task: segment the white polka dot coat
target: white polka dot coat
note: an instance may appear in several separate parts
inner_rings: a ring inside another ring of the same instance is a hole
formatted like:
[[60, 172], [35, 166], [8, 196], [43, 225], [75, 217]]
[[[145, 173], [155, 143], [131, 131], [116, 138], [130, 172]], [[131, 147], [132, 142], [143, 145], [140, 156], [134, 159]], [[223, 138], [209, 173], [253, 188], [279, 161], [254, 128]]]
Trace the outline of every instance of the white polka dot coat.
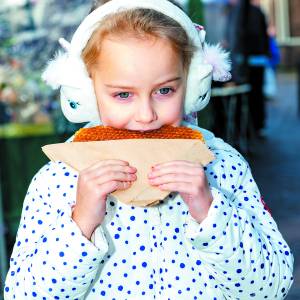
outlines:
[[38, 172], [30, 184], [24, 203], [23, 210], [6, 280], [4, 295], [6, 300], [42, 299], [133, 300], [152, 300], [201, 299], [210, 300], [233, 299], [284, 299], [293, 281], [293, 257], [288, 246], [282, 237], [273, 219], [262, 203], [260, 193], [253, 179], [248, 164], [237, 151], [209, 132], [198, 128], [203, 132], [208, 146], [217, 158], [205, 168], [214, 199], [205, 220], [199, 225], [189, 214], [187, 206], [179, 195], [172, 193], [158, 205], [154, 207], [132, 207], [121, 203], [109, 195], [107, 201], [107, 212], [103, 223], [95, 231], [91, 241], [87, 240], [71, 217], [72, 206], [76, 203], [76, 189], [78, 174], [63, 163], [49, 163]]

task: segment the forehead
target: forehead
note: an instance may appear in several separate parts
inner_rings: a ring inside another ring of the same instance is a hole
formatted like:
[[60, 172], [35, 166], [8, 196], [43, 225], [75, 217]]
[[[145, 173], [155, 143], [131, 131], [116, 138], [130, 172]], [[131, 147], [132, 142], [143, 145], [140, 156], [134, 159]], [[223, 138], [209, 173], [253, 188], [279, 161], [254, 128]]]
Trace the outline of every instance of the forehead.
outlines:
[[183, 68], [180, 56], [174, 49], [170, 41], [160, 38], [153, 37], [141, 38], [132, 37], [122, 38], [115, 36], [108, 36], [101, 42], [101, 49], [97, 64], [98, 66], [97, 71], [107, 78], [111, 76], [125, 77], [129, 78], [134, 77], [138, 77], [146, 79], [152, 79], [156, 77], [161, 77], [169, 75], [180, 75], [177, 73], [181, 73]]
[[130, 33], [123, 33], [121, 34], [109, 34], [102, 38], [100, 49], [100, 52], [105, 51], [118, 51], [120, 55], [131, 53], [137, 55], [142, 52], [150, 56], [152, 52], [158, 49], [162, 50], [157, 53], [157, 60], [161, 56], [160, 53], [164, 55], [167, 51], [171, 59], [178, 56], [179, 52], [171, 41], [166, 38], [158, 37], [148, 34], [138, 35]]

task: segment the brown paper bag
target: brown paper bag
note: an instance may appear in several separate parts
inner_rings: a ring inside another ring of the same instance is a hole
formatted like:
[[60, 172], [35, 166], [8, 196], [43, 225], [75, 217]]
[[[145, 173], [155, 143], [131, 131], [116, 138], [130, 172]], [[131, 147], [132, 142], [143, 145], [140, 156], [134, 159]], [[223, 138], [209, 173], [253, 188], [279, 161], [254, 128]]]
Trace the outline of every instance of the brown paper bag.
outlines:
[[112, 193], [118, 200], [124, 203], [137, 206], [144, 206], [156, 204], [160, 200], [164, 199], [169, 193], [152, 186], [148, 184], [148, 174], [151, 170], [151, 166], [159, 163], [177, 160], [184, 160], [201, 163], [204, 167], [215, 158], [213, 155], [206, 146], [206, 145], [199, 140], [193, 139], [133, 139], [129, 140], [94, 141], [88, 142], [75, 142], [47, 145], [41, 148], [47, 156], [53, 161], [61, 161], [67, 164], [79, 172], [84, 169], [102, 160], [111, 159], [118, 159], [126, 161], [137, 169], [137, 179], [129, 189]]

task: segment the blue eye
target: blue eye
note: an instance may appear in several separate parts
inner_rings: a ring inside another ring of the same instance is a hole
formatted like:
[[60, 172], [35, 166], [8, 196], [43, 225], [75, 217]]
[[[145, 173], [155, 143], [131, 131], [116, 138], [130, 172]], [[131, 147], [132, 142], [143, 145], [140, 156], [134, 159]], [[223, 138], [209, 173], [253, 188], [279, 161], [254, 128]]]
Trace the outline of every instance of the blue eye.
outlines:
[[80, 104], [78, 104], [80, 103], [73, 100], [68, 100], [69, 104], [72, 109], [77, 109]]
[[160, 89], [159, 90], [160, 94], [165, 95], [169, 94], [172, 90], [171, 88], [165, 87]]
[[123, 99], [125, 99], [129, 98], [130, 94], [129, 92], [122, 92], [118, 94], [119, 97]]
[[175, 91], [175, 89], [171, 87], [163, 87], [161, 88], [156, 91], [155, 90], [155, 94], [157, 94], [159, 96], [167, 96], [172, 95]]

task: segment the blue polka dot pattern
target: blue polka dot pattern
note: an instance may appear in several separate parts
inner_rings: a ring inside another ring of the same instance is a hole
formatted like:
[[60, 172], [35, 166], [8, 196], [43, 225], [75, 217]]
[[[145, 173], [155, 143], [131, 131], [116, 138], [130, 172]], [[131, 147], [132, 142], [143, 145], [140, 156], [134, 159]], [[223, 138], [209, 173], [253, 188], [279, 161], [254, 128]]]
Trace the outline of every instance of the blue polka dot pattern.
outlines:
[[276, 224], [270, 215], [263, 207], [258, 189], [253, 179], [248, 165], [239, 153], [219, 139], [207, 137], [207, 144], [214, 153], [217, 158], [205, 168], [214, 199], [206, 219], [200, 225], [189, 215], [187, 206], [179, 195], [172, 193], [156, 206], [144, 208], [128, 206], [117, 201], [112, 196], [108, 196], [106, 216], [102, 225], [97, 228], [90, 242], [85, 238], [71, 217], [72, 206], [76, 203], [76, 187], [78, 174], [61, 162], [46, 164], [33, 179], [26, 195], [20, 225], [11, 259], [4, 290], [6, 300], [15, 299], [85, 299], [89, 300], [110, 299], [120, 300], [129, 299], [209, 299], [283, 299], [289, 290], [292, 280], [293, 257], [288, 246], [278, 231]]

